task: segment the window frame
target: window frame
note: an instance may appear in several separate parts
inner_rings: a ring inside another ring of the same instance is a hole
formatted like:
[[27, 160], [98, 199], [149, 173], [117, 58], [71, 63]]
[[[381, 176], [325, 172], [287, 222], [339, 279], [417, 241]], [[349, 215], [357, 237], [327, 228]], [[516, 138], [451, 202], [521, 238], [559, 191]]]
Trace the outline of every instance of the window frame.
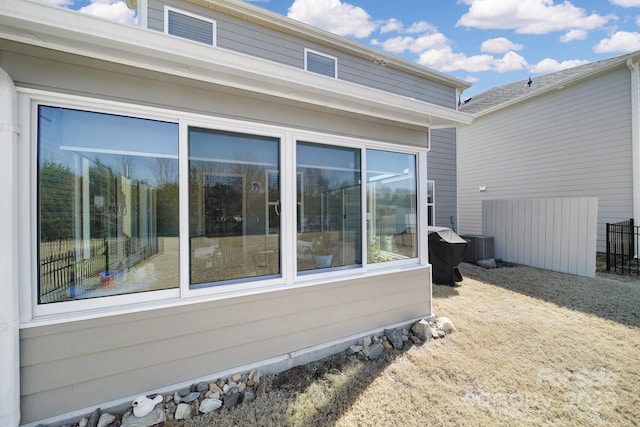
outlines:
[[[305, 71], [312, 72], [312, 73], [335, 79], [338, 79], [338, 58], [334, 56], [308, 48], [304, 48], [304, 67]], [[332, 60], [334, 64], [333, 71], [333, 75], [330, 75], [311, 70], [308, 67], [308, 55], [309, 53], [328, 59]]]
[[[166, 308], [308, 286], [321, 285], [332, 281], [360, 278], [400, 269], [424, 268], [428, 264], [426, 244], [418, 245], [418, 258], [367, 265], [366, 252], [366, 191], [361, 172], [362, 265], [348, 270], [339, 269], [299, 275], [297, 271], [296, 250], [296, 178], [297, 174], [296, 145], [298, 141], [361, 149], [361, 171], [366, 171], [366, 149], [376, 149], [416, 155], [418, 166], [417, 174], [418, 196], [418, 223], [426, 223], [426, 193], [420, 191], [419, 179], [426, 177], [426, 160], [427, 152], [425, 148], [384, 142], [254, 122], [82, 96], [56, 93], [39, 89], [18, 88], [18, 109], [19, 123], [23, 123], [18, 146], [18, 202], [19, 220], [16, 233], [22, 237], [17, 245], [20, 279], [20, 315], [21, 327], [32, 327], [162, 308]], [[38, 304], [39, 261], [38, 256], [39, 235], [38, 230], [38, 108], [41, 105], [178, 123], [179, 203], [179, 282], [175, 288], [153, 291], [47, 304]], [[189, 278], [189, 242], [188, 187], [188, 127], [194, 127], [277, 138], [280, 142], [279, 158], [281, 170], [281, 212], [280, 259], [281, 277], [250, 280], [239, 283], [190, 289]], [[419, 241], [425, 242], [426, 231], [418, 227]]]
[[[435, 186], [435, 181], [433, 180], [428, 180], [426, 181], [427, 185], [425, 189], [426, 189], [427, 197], [427, 201], [425, 206], [427, 207], [427, 226], [435, 226], [435, 208], [436, 200], [435, 193], [436, 195]], [[431, 185], [432, 191], [432, 200], [430, 203], [428, 200], [428, 189], [429, 185]], [[432, 223], [429, 223], [428, 210], [430, 206], [432, 209]]]
[[[164, 34], [197, 43], [203, 44], [208, 46], [217, 47], [217, 21], [213, 19], [167, 5], [164, 5]], [[211, 44], [190, 38], [175, 34], [169, 33], [169, 16], [170, 12], [182, 15], [195, 19], [203, 21], [212, 24], [212, 42]]]

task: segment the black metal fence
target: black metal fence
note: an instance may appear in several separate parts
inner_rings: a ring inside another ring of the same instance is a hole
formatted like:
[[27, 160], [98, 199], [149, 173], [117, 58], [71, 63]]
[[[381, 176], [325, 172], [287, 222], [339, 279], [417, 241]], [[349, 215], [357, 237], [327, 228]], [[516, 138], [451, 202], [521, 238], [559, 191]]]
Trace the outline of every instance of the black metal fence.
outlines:
[[158, 252], [157, 238], [148, 238], [143, 247], [139, 239], [133, 239], [126, 237], [117, 238], [93, 239], [81, 244], [72, 239], [60, 240], [52, 242], [41, 242], [40, 247], [40, 277], [39, 286], [40, 302], [44, 303], [62, 301], [79, 297], [87, 292], [104, 285], [104, 274], [114, 270], [121, 271], [132, 266]]
[[617, 223], [606, 223], [606, 268], [607, 272], [615, 272], [621, 274], [636, 274], [640, 275], [640, 263], [638, 259], [640, 235], [640, 226], [635, 226], [633, 219]]

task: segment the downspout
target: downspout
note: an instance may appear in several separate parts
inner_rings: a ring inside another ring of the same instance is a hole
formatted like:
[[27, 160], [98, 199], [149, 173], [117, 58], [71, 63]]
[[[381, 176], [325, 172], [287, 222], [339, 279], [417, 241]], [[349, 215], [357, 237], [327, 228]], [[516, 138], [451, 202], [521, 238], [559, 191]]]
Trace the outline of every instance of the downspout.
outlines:
[[0, 212], [0, 284], [0, 426], [18, 426], [20, 419], [19, 342], [19, 331], [17, 254], [17, 183], [16, 172], [18, 128], [17, 123], [17, 93], [11, 77], [0, 67], [0, 151], [0, 199], [4, 207]]
[[632, 186], [633, 216], [635, 224], [640, 224], [640, 138], [639, 131], [640, 87], [639, 80], [640, 76], [639, 69], [639, 64], [628, 57], [627, 62], [627, 66], [631, 72], [631, 91], [632, 145], [632, 159], [633, 169]]

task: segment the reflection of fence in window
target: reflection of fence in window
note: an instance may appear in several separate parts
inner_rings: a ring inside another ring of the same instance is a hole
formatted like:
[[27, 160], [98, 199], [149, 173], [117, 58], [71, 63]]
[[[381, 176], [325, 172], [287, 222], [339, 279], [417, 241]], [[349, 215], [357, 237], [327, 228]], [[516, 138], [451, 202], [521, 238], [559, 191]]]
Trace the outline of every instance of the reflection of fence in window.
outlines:
[[101, 286], [100, 273], [107, 271], [121, 271], [131, 267], [143, 260], [158, 253], [158, 246], [157, 237], [152, 238], [144, 239], [145, 245], [141, 245], [142, 239], [133, 239], [126, 237], [103, 239], [91, 239], [89, 243], [89, 257], [84, 259], [85, 251], [84, 244], [74, 239], [68, 239], [49, 242], [41, 242], [40, 247], [40, 303], [57, 302], [80, 297], [84, 294]]

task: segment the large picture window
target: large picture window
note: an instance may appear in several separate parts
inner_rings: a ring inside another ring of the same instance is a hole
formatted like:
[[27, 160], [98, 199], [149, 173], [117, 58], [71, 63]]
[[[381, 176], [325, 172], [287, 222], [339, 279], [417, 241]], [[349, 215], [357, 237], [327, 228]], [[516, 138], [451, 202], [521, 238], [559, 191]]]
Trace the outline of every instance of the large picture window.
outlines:
[[279, 139], [275, 138], [196, 128], [189, 128], [189, 199], [190, 281], [192, 288], [245, 280], [262, 276], [275, 276], [280, 274], [280, 188]]
[[367, 219], [368, 263], [377, 263], [417, 257], [417, 207], [416, 155], [369, 149], [367, 153]]
[[[37, 158], [37, 221], [34, 225], [38, 282], [25, 293], [35, 291], [34, 316], [39, 317], [122, 305], [210, 297], [246, 292], [263, 287], [278, 288], [344, 274], [367, 275], [369, 271], [418, 265], [418, 165], [419, 153], [395, 150], [392, 145], [309, 132], [297, 133], [274, 126], [260, 125], [93, 100], [70, 100], [71, 107], [59, 106], [69, 98], [49, 96], [34, 100]], [[426, 193], [428, 221], [433, 220], [433, 183], [421, 188]]]
[[39, 267], [38, 304], [44, 304], [165, 289], [178, 287], [178, 125], [173, 123], [41, 105], [38, 109], [38, 197]]
[[330, 146], [305, 142], [297, 142], [297, 197], [298, 211], [297, 266], [298, 272], [321, 269], [359, 266], [362, 262], [362, 250], [361, 245], [362, 221], [360, 171], [360, 149]]

